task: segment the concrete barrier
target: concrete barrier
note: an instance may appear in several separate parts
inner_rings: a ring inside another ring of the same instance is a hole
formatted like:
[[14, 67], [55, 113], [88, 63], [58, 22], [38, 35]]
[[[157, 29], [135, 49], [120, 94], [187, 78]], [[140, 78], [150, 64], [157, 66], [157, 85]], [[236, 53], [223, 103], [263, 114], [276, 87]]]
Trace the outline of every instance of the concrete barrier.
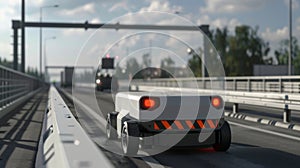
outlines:
[[106, 157], [88, 136], [80, 125], [76, 120], [61, 97], [56, 89], [52, 85], [49, 92], [48, 106], [45, 112], [43, 127], [40, 138], [38, 152], [36, 160], [35, 167], [59, 167], [64, 168], [89, 167], [112, 167], [112, 165]]

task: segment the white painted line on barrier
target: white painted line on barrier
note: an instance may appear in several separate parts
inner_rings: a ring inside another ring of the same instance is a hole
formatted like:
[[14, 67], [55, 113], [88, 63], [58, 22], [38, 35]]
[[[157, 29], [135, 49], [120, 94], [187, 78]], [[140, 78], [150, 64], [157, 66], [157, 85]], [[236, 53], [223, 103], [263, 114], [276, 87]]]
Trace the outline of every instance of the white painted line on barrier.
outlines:
[[276, 121], [275, 126], [288, 129], [290, 125], [291, 124], [280, 123], [282, 122], [277, 122]]
[[285, 138], [287, 138], [293, 140], [300, 141], [300, 137], [297, 137], [293, 136], [280, 133], [272, 131], [259, 128], [245, 125], [229, 121], [228, 120], [229, 124], [230, 124], [241, 127], [253, 130], [260, 132], [267, 133], [273, 135], [279, 136]]
[[300, 131], [300, 126], [298, 125], [294, 125], [293, 130], [295, 130]]
[[253, 122], [257, 122], [258, 120], [258, 118], [247, 116], [246, 115], [245, 120]]
[[[291, 124], [285, 123], [283, 123], [279, 121], [265, 119], [252, 117], [251, 116], [247, 116], [242, 114], [235, 114], [228, 112], [224, 112], [225, 116], [233, 118], [241, 119], [246, 121], [255, 122], [267, 125], [270, 125], [281, 128], [288, 129], [296, 131], [300, 131], [300, 126], [298, 125]], [[274, 125], [270, 124], [272, 123], [275, 122], [275, 124]], [[289, 127], [293, 126], [292, 127], [292, 128]]]
[[270, 121], [271, 120], [266, 119], [263, 119], [259, 122], [266, 125], [268, 125]]

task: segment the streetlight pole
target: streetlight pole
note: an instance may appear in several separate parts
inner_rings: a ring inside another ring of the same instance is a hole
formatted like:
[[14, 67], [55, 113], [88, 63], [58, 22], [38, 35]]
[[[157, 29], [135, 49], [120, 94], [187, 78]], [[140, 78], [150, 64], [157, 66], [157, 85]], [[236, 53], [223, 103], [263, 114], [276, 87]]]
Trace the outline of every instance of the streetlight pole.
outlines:
[[289, 0], [289, 51], [288, 66], [288, 75], [292, 75], [292, 0]]
[[[43, 47], [42, 40], [42, 29], [40, 26], [40, 77], [42, 74], [42, 45]], [[51, 6], [44, 6], [40, 7], [40, 23], [42, 23], [43, 8], [56, 8], [60, 6], [58, 5], [53, 5]]]
[[22, 0], [21, 15], [21, 23], [22, 21], [21, 32], [22, 37], [21, 40], [21, 72], [25, 73], [25, 0]]
[[[47, 52], [46, 49], [47, 49], [46, 46], [47, 43], [45, 43], [49, 40], [53, 40], [57, 38], [54, 36], [53, 37], [49, 37], [44, 39], [44, 62], [46, 68], [46, 53]], [[46, 69], [45, 67], [44, 72], [44, 80], [47, 81], [48, 79], [48, 75], [46, 71]]]

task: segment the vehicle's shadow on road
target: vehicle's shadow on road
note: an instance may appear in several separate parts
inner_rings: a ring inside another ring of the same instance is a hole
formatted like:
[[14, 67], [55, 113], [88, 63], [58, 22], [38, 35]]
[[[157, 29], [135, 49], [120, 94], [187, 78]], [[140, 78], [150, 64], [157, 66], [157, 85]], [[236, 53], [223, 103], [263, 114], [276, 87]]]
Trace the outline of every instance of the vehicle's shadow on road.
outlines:
[[188, 165], [191, 167], [254, 167], [299, 167], [300, 156], [292, 154], [277, 150], [244, 144], [233, 143], [230, 149], [226, 152], [215, 152], [212, 148], [208, 148], [178, 149], [171, 149], [153, 157], [156, 159], [162, 164], [166, 166], [175, 167], [184, 167]]

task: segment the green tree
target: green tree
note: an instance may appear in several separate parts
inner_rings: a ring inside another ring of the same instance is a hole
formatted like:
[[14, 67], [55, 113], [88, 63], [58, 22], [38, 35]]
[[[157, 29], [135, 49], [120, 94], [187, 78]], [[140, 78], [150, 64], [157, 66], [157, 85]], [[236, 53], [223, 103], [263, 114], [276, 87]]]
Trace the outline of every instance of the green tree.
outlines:
[[160, 66], [162, 70], [161, 73], [161, 78], [168, 78], [172, 77], [170, 75], [170, 73], [174, 73], [174, 68], [173, 68], [175, 64], [174, 60], [170, 57], [166, 57], [168, 58], [165, 58], [161, 60], [161, 64]]
[[44, 77], [44, 76], [43, 73], [41, 77], [40, 74], [38, 72], [37, 68], [27, 67], [27, 69], [26, 74], [31, 75], [31, 76], [43, 79]]
[[123, 63], [125, 64], [120, 65], [118, 62], [116, 66], [116, 71], [115, 73], [117, 78], [120, 79], [128, 79], [129, 77], [133, 77], [140, 69], [142, 66], [137, 62], [139, 61], [135, 60], [137, 59], [132, 57], [125, 60], [127, 61]]
[[228, 41], [229, 49], [227, 54], [226, 52], [226, 59], [225, 64], [228, 69], [226, 73], [230, 76], [236, 76], [240, 75], [244, 76], [248, 76], [253, 74], [253, 64], [265, 64], [264, 58], [268, 53], [270, 51], [269, 44], [263, 41], [263, 39], [258, 36], [258, 26], [254, 29], [248, 26], [242, 25], [244, 26], [237, 26], [235, 29], [235, 36], [230, 36]]
[[0, 60], [0, 65], [4, 66], [8, 68], [12, 68], [12, 64], [13, 65], [11, 61], [7, 61], [7, 59], [5, 58]]
[[222, 30], [218, 28], [217, 27], [216, 31], [213, 36], [213, 42], [220, 56], [223, 63], [225, 62], [226, 50], [228, 46], [228, 32], [227, 28], [225, 28]]
[[175, 64], [174, 60], [169, 57], [162, 59], [161, 61], [161, 65], [162, 69], [164, 67], [170, 67], [174, 65]]
[[202, 64], [200, 56], [196, 53], [194, 52], [190, 53], [192, 54], [192, 58], [188, 60], [188, 64], [192, 72], [194, 73], [195, 77], [201, 77], [202, 73], [201, 66], [202, 68]]
[[[274, 53], [277, 59], [279, 65], [286, 65], [288, 64], [289, 48], [289, 40], [288, 39], [280, 41], [280, 46], [277, 50], [276, 49]], [[297, 53], [297, 52], [299, 49], [298, 42], [296, 38], [294, 36], [292, 39], [292, 59], [296, 57]]]
[[131, 78], [135, 75], [137, 74], [140, 69], [140, 66], [138, 62], [135, 58], [129, 58], [127, 62], [126, 63], [126, 73], [129, 78]]
[[296, 75], [300, 75], [300, 52], [299, 48], [296, 52], [295, 50], [295, 57], [293, 61], [294, 69], [295, 76]]
[[145, 53], [145, 55], [144, 53], [142, 57], [143, 59], [143, 66], [146, 67], [150, 67], [151, 63], [150, 53], [149, 55], [149, 53]]
[[[279, 65], [286, 65], [288, 64], [289, 52], [289, 41], [287, 38], [286, 40], [282, 40], [280, 43], [280, 47], [274, 52], [275, 55]], [[292, 39], [292, 63], [294, 66], [294, 70], [295, 74], [300, 74], [300, 48], [298, 44], [298, 40], [294, 37]]]
[[[227, 76], [248, 76], [253, 74], [253, 64], [266, 64], [270, 62], [270, 60], [265, 58], [268, 54], [270, 50], [269, 44], [262, 39], [258, 34], [258, 27], [252, 28], [249, 26], [243, 25], [241, 26], [237, 26], [233, 35], [229, 34], [228, 29], [226, 28], [220, 29], [218, 28], [214, 31], [212, 31], [211, 39], [217, 51], [221, 58]], [[199, 56], [193, 51], [192, 57], [188, 62], [191, 69], [197, 77], [201, 76], [201, 60]], [[210, 60], [207, 57], [206, 60]], [[212, 54], [217, 54], [213, 52]]]

